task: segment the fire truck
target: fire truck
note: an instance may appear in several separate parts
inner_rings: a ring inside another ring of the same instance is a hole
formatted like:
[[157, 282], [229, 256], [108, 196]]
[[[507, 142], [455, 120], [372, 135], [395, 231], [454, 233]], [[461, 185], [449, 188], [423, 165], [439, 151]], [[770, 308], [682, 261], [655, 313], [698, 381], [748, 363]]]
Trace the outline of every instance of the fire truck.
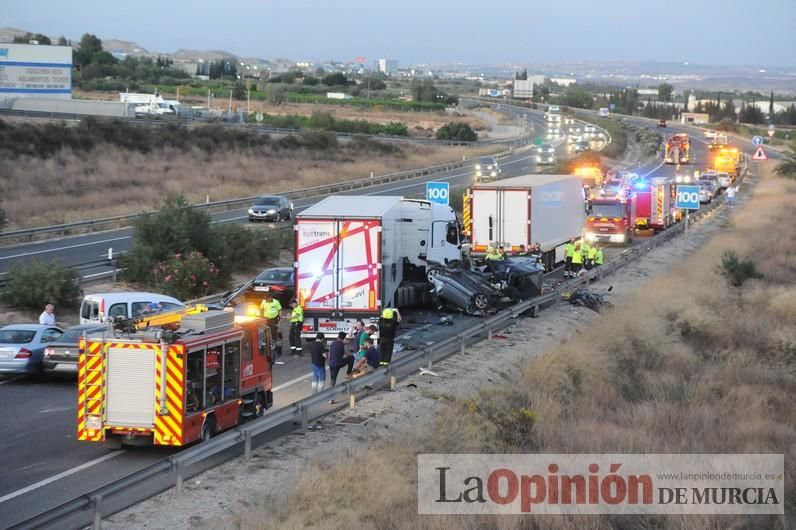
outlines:
[[664, 162], [668, 164], [687, 164], [691, 162], [690, 158], [691, 154], [690, 141], [688, 135], [684, 133], [677, 133], [668, 137], [665, 146]]
[[588, 216], [586, 220], [585, 233], [584, 237], [588, 241], [622, 244], [631, 244], [636, 224], [636, 194], [617, 194], [612, 196], [598, 197], [592, 199]]
[[718, 172], [724, 172], [729, 174], [733, 181], [736, 179], [740, 171], [742, 160], [742, 156], [737, 148], [727, 148], [725, 149], [720, 149], [713, 160], [713, 169]]
[[77, 434], [79, 441], [102, 442], [113, 449], [124, 445], [150, 445], [181, 446], [197, 441], [208, 439], [217, 433], [259, 416], [273, 404], [270, 339], [266, 320], [259, 317], [237, 316], [233, 313], [200, 306], [131, 320], [119, 319], [106, 331], [81, 339], [78, 367]]
[[646, 230], [651, 229], [657, 231], [664, 230], [674, 223], [680, 220], [679, 211], [675, 208], [676, 200], [676, 186], [671, 179], [663, 178], [655, 178], [647, 180], [639, 180], [633, 184], [632, 195], [634, 196], [636, 217], [635, 224], [636, 228]]

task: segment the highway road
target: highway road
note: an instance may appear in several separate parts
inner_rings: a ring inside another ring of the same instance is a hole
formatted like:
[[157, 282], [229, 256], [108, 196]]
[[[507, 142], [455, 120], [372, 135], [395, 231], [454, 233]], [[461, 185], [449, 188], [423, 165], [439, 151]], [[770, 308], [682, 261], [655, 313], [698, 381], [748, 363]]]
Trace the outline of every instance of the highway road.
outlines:
[[[0, 422], [7, 427], [0, 434], [0, 463], [4, 472], [0, 477], [0, 527], [6, 527], [164, 458], [177, 450], [159, 448], [110, 451], [97, 444], [78, 443], [75, 439], [76, 394], [74, 381], [66, 378], [38, 384], [25, 379], [0, 380]], [[34, 252], [42, 259], [59, 257], [68, 263], [86, 261], [91, 256], [104, 255], [109, 245], [121, 250], [130, 244], [130, 231], [122, 230], [3, 250], [0, 256], [4, 263], [24, 262], [27, 253]], [[402, 341], [410, 345], [434, 342], [468, 327], [474, 317], [458, 316], [450, 320], [451, 325], [442, 325], [442, 314], [420, 311], [407, 316]], [[308, 359], [282, 356], [275, 367], [275, 408], [282, 407], [310, 393]], [[534, 169], [533, 152], [520, 152], [505, 160], [501, 166], [505, 177], [526, 174]], [[368, 194], [411, 194], [423, 192], [426, 178], [370, 188]], [[655, 161], [636, 168], [638, 174], [653, 176], [674, 176], [675, 167]], [[450, 182], [454, 186], [464, 186], [472, 181], [472, 169], [466, 168], [431, 178]], [[696, 141], [695, 146], [695, 169], [700, 168], [708, 161], [705, 142]], [[245, 211], [221, 213], [214, 218], [219, 221], [245, 221]], [[522, 110], [540, 127], [544, 125], [540, 114]], [[304, 208], [316, 200], [297, 201], [297, 211]], [[609, 258], [622, 251], [618, 247], [607, 252]], [[644, 240], [638, 237], [635, 244], [641, 244]], [[558, 149], [563, 155], [565, 143]], [[679, 129], [673, 126], [667, 132]], [[650, 125], [639, 121], [640, 126]]]

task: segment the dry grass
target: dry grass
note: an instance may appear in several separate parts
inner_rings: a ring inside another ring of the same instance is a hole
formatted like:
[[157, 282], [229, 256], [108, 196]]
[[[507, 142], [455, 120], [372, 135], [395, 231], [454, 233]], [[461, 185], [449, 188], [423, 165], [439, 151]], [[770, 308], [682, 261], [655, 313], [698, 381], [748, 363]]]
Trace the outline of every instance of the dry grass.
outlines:
[[66, 150], [49, 159], [24, 157], [11, 161], [0, 161], [1, 196], [0, 204], [11, 222], [10, 228], [46, 225], [137, 212], [154, 208], [165, 193], [182, 193], [192, 202], [203, 202], [208, 195], [212, 201], [270, 193], [352, 179], [443, 163], [495, 151], [495, 147], [464, 148], [458, 147], [404, 146], [393, 155], [357, 151], [342, 144], [339, 148], [325, 153], [296, 151], [274, 153], [264, 149], [260, 151], [220, 151], [209, 154], [198, 150], [190, 151], [163, 150], [147, 154], [106, 147], [79, 154]]
[[[243, 528], [503, 528], [552, 528], [556, 529], [609, 528], [782, 528], [796, 510], [793, 494], [786, 498], [785, 518], [732, 516], [662, 517], [424, 517], [418, 516], [415, 484], [416, 454], [426, 452], [651, 453], [785, 453], [787, 491], [793, 490], [796, 467], [796, 407], [792, 406], [796, 390], [796, 290], [793, 286], [796, 249], [796, 233], [778, 229], [789, 224], [796, 185], [768, 177], [757, 186], [753, 199], [733, 218], [732, 225], [667, 275], [654, 280], [627, 299], [610, 315], [548, 354], [529, 363], [515, 384], [482, 390], [477, 400], [449, 405], [432, 432], [398, 443], [378, 442], [364, 454], [336, 457], [332, 460], [359, 463], [355, 466], [335, 464], [307, 472], [287, 500], [240, 520]], [[741, 257], [751, 257], [766, 277], [746, 282], [742, 288], [729, 288], [715, 269], [725, 249], [734, 249]], [[514, 411], [533, 410], [536, 422], [520, 421]]]

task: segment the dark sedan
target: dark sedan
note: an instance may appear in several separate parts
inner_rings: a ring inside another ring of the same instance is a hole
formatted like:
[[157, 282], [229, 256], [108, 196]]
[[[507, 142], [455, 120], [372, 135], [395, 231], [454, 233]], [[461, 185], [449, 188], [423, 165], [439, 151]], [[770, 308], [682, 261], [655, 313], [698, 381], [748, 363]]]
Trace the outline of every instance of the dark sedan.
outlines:
[[282, 267], [284, 268], [270, 268], [263, 271], [255, 278], [252, 290], [259, 294], [270, 293], [285, 307], [294, 296], [294, 268]]
[[82, 336], [94, 333], [100, 333], [108, 329], [104, 326], [98, 326], [94, 323], [74, 326], [69, 328], [58, 338], [56, 342], [51, 343], [45, 348], [42, 366], [44, 373], [77, 373], [77, 364], [79, 353], [79, 341]]
[[276, 222], [291, 219], [293, 212], [293, 204], [287, 198], [279, 196], [262, 196], [257, 198], [248, 211], [248, 217], [250, 222], [259, 221], [272, 221]]

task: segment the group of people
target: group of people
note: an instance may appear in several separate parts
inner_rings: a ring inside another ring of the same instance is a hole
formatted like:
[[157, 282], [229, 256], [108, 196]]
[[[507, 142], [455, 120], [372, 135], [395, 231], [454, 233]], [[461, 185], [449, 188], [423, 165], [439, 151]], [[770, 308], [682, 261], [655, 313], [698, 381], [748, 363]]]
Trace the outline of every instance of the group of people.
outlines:
[[576, 277], [584, 270], [590, 270], [596, 267], [602, 266], [604, 261], [603, 246], [591, 243], [584, 239], [579, 239], [571, 238], [567, 243], [565, 247], [565, 277]]
[[[499, 261], [505, 259], [508, 254], [504, 246], [493, 242], [488, 246], [485, 258], [486, 261]], [[540, 245], [538, 244], [531, 245], [529, 249], [524, 244], [520, 244], [517, 251], [511, 253], [512, 256], [528, 256], [539, 251]]]
[[[347, 379], [357, 373], [363, 373], [391, 363], [396, 333], [402, 318], [398, 310], [393, 308], [386, 308], [382, 311], [378, 327], [372, 324], [367, 326], [359, 319], [348, 332], [340, 332], [335, 340], [327, 344], [324, 333], [318, 333], [309, 348], [312, 372], [312, 392], [321, 392], [325, 386], [327, 361], [330, 374], [331, 386], [335, 385], [340, 372], [345, 367]], [[301, 337], [304, 319], [304, 311], [298, 300], [293, 299], [288, 303], [291, 309], [289, 339], [291, 355], [302, 356], [303, 348]], [[276, 349], [276, 341], [282, 309], [280, 302], [268, 292], [260, 305], [261, 316], [265, 318], [270, 329], [272, 349]], [[374, 339], [378, 332], [378, 342]], [[277, 350], [276, 357], [282, 353]]]

